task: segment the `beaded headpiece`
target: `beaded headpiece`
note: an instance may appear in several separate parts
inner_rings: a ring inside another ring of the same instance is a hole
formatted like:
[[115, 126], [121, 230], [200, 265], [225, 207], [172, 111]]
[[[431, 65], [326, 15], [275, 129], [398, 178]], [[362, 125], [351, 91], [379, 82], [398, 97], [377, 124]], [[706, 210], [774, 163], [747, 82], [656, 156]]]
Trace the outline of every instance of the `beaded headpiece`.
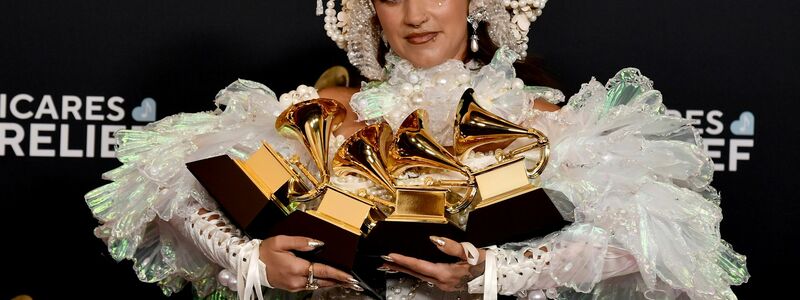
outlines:
[[[375, 11], [371, 0], [340, 0], [339, 11], [337, 11], [336, 0], [328, 0], [323, 6], [323, 0], [317, 0], [317, 15], [325, 15], [325, 28], [328, 36], [342, 49], [346, 51], [349, 61], [366, 77], [372, 80], [381, 80], [384, 76], [383, 69], [378, 62], [378, 46], [381, 38], [379, 24], [374, 24]], [[476, 24], [483, 22], [487, 23], [489, 36], [494, 44], [500, 47], [506, 47], [519, 54], [521, 60], [526, 56], [528, 45], [528, 33], [530, 26], [541, 14], [547, 0], [470, 0], [469, 11], [469, 22]]]

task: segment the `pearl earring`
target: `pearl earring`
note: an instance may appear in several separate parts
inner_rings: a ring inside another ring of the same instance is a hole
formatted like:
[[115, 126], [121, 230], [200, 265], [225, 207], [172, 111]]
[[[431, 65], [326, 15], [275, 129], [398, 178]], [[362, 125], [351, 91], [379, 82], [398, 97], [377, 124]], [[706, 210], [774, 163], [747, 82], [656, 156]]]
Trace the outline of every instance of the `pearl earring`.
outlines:
[[478, 12], [474, 14], [469, 16], [468, 16], [467, 20], [468, 22], [471, 26], [473, 30], [473, 32], [470, 38], [470, 48], [473, 53], [478, 52], [479, 48], [479, 46], [478, 42], [479, 38], [477, 34], [477, 31], [480, 21], [478, 20], [481, 16], [481, 14], [482, 13]]

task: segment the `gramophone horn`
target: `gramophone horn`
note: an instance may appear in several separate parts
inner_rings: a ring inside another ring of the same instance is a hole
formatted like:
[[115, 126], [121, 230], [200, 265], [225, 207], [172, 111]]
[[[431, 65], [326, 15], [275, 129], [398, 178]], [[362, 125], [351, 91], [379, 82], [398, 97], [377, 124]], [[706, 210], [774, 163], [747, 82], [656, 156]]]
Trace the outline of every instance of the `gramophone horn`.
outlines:
[[393, 175], [401, 174], [406, 170], [413, 167], [435, 168], [453, 171], [469, 176], [469, 168], [459, 161], [432, 137], [426, 130], [427, 114], [422, 110], [416, 110], [405, 119], [398, 130], [390, 147], [389, 154], [394, 161], [394, 165], [390, 170]]
[[386, 153], [392, 140], [392, 131], [387, 123], [383, 122], [362, 128], [346, 140], [336, 153], [332, 162], [334, 172], [339, 176], [354, 173], [363, 176], [380, 185], [393, 195], [395, 194], [395, 184], [389, 170], [393, 164], [390, 157]]
[[529, 176], [540, 174], [549, 157], [549, 143], [547, 137], [541, 132], [533, 128], [529, 129], [510, 122], [483, 108], [475, 101], [472, 89], [468, 89], [462, 96], [456, 110], [456, 118], [454, 126], [454, 152], [457, 157], [465, 159], [469, 152], [480, 146], [509, 142], [521, 138], [530, 138], [536, 140], [532, 143], [504, 153], [499, 153], [498, 160], [505, 160], [532, 149], [540, 148], [540, 160], [536, 167], [528, 170]]
[[315, 183], [316, 188], [308, 194], [299, 198], [317, 197], [323, 187], [331, 180], [328, 168], [328, 151], [330, 139], [332, 132], [341, 125], [346, 115], [346, 108], [335, 100], [320, 98], [294, 104], [283, 112], [277, 119], [275, 127], [282, 135], [300, 140], [308, 150], [320, 174], [320, 180], [315, 179], [305, 172], [311, 182]]
[[465, 197], [454, 197], [448, 200], [447, 209], [450, 213], [458, 213], [467, 208], [475, 198], [476, 194], [475, 182], [470, 169], [451, 154], [428, 133], [426, 129], [427, 116], [423, 110], [416, 110], [405, 119], [396, 133], [390, 148], [389, 154], [394, 163], [390, 171], [394, 175], [402, 174], [406, 170], [413, 167], [432, 168], [454, 171], [464, 175], [467, 180], [451, 180], [432, 182], [431, 185], [435, 186], [466, 187]]

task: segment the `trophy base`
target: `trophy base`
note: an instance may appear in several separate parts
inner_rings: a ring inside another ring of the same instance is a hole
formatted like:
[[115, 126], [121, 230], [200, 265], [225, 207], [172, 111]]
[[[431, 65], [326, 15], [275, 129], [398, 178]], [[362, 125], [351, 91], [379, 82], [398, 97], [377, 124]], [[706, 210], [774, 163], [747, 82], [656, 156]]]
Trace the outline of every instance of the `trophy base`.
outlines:
[[355, 265], [351, 275], [360, 282], [359, 285], [366, 290], [361, 293], [366, 293], [376, 299], [385, 300], [387, 289], [386, 283], [388, 274], [382, 271], [378, 271], [377, 268], [381, 266], [382, 263], [374, 259], [361, 255], [359, 255], [356, 259]]
[[482, 247], [520, 241], [539, 236], [543, 236], [558, 230], [569, 224], [562, 216], [543, 189], [530, 186], [508, 195], [504, 200], [488, 201], [489, 205], [481, 205], [469, 213], [466, 234], [467, 240], [477, 247]]
[[417, 258], [432, 262], [447, 263], [459, 262], [458, 258], [445, 254], [435, 246], [429, 237], [434, 236], [444, 237], [459, 241], [463, 240], [464, 233], [461, 229], [450, 223], [430, 223], [395, 221], [380, 221], [368, 234], [361, 251], [366, 258], [372, 260], [377, 268], [384, 262], [379, 256], [395, 253]]
[[266, 193], [253, 182], [247, 173], [232, 159], [227, 155], [222, 155], [187, 163], [186, 165], [189, 170], [208, 192], [219, 204], [219, 208], [233, 224], [251, 238], [265, 238], [273, 226], [286, 218], [290, 210], [281, 203], [277, 195], [286, 195], [288, 191], [288, 184], [283, 184], [271, 195]]
[[368, 294], [379, 299], [385, 299], [385, 279], [382, 273], [376, 270], [377, 266], [371, 267], [375, 264], [357, 257], [359, 245], [362, 237], [358, 234], [334, 224], [311, 213], [302, 211], [295, 211], [272, 228], [268, 236], [284, 235], [291, 236], [301, 236], [323, 241], [325, 245], [313, 251], [292, 251], [296, 256], [312, 262], [321, 263], [349, 273], [356, 279], [360, 281], [362, 286]]
[[338, 269], [348, 271], [353, 269], [359, 243], [360, 235], [329, 222], [307, 212], [301, 211], [295, 211], [283, 220], [273, 227], [268, 235], [269, 237], [278, 235], [299, 236], [315, 239], [324, 242], [324, 246], [312, 251], [305, 252], [296, 250], [295, 254], [299, 257], [310, 261], [322, 263]]

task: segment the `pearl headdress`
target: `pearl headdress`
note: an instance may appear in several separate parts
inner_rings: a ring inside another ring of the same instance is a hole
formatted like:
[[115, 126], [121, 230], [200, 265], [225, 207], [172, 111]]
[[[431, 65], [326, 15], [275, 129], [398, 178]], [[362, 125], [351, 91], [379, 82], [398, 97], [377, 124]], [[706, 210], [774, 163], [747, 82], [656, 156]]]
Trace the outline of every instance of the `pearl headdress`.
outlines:
[[[380, 33], [379, 24], [374, 24], [375, 11], [371, 0], [340, 0], [340, 11], [336, 11], [336, 0], [328, 0], [323, 7], [323, 0], [317, 0], [317, 15], [325, 15], [325, 28], [328, 36], [341, 48], [346, 51], [349, 60], [367, 79], [378, 80], [384, 79], [383, 69], [378, 62], [378, 48], [380, 40]], [[521, 59], [525, 57], [527, 53], [528, 33], [531, 25], [541, 14], [547, 0], [470, 0], [469, 13], [471, 22], [487, 22], [489, 35], [497, 47], [506, 47], [518, 53]]]

